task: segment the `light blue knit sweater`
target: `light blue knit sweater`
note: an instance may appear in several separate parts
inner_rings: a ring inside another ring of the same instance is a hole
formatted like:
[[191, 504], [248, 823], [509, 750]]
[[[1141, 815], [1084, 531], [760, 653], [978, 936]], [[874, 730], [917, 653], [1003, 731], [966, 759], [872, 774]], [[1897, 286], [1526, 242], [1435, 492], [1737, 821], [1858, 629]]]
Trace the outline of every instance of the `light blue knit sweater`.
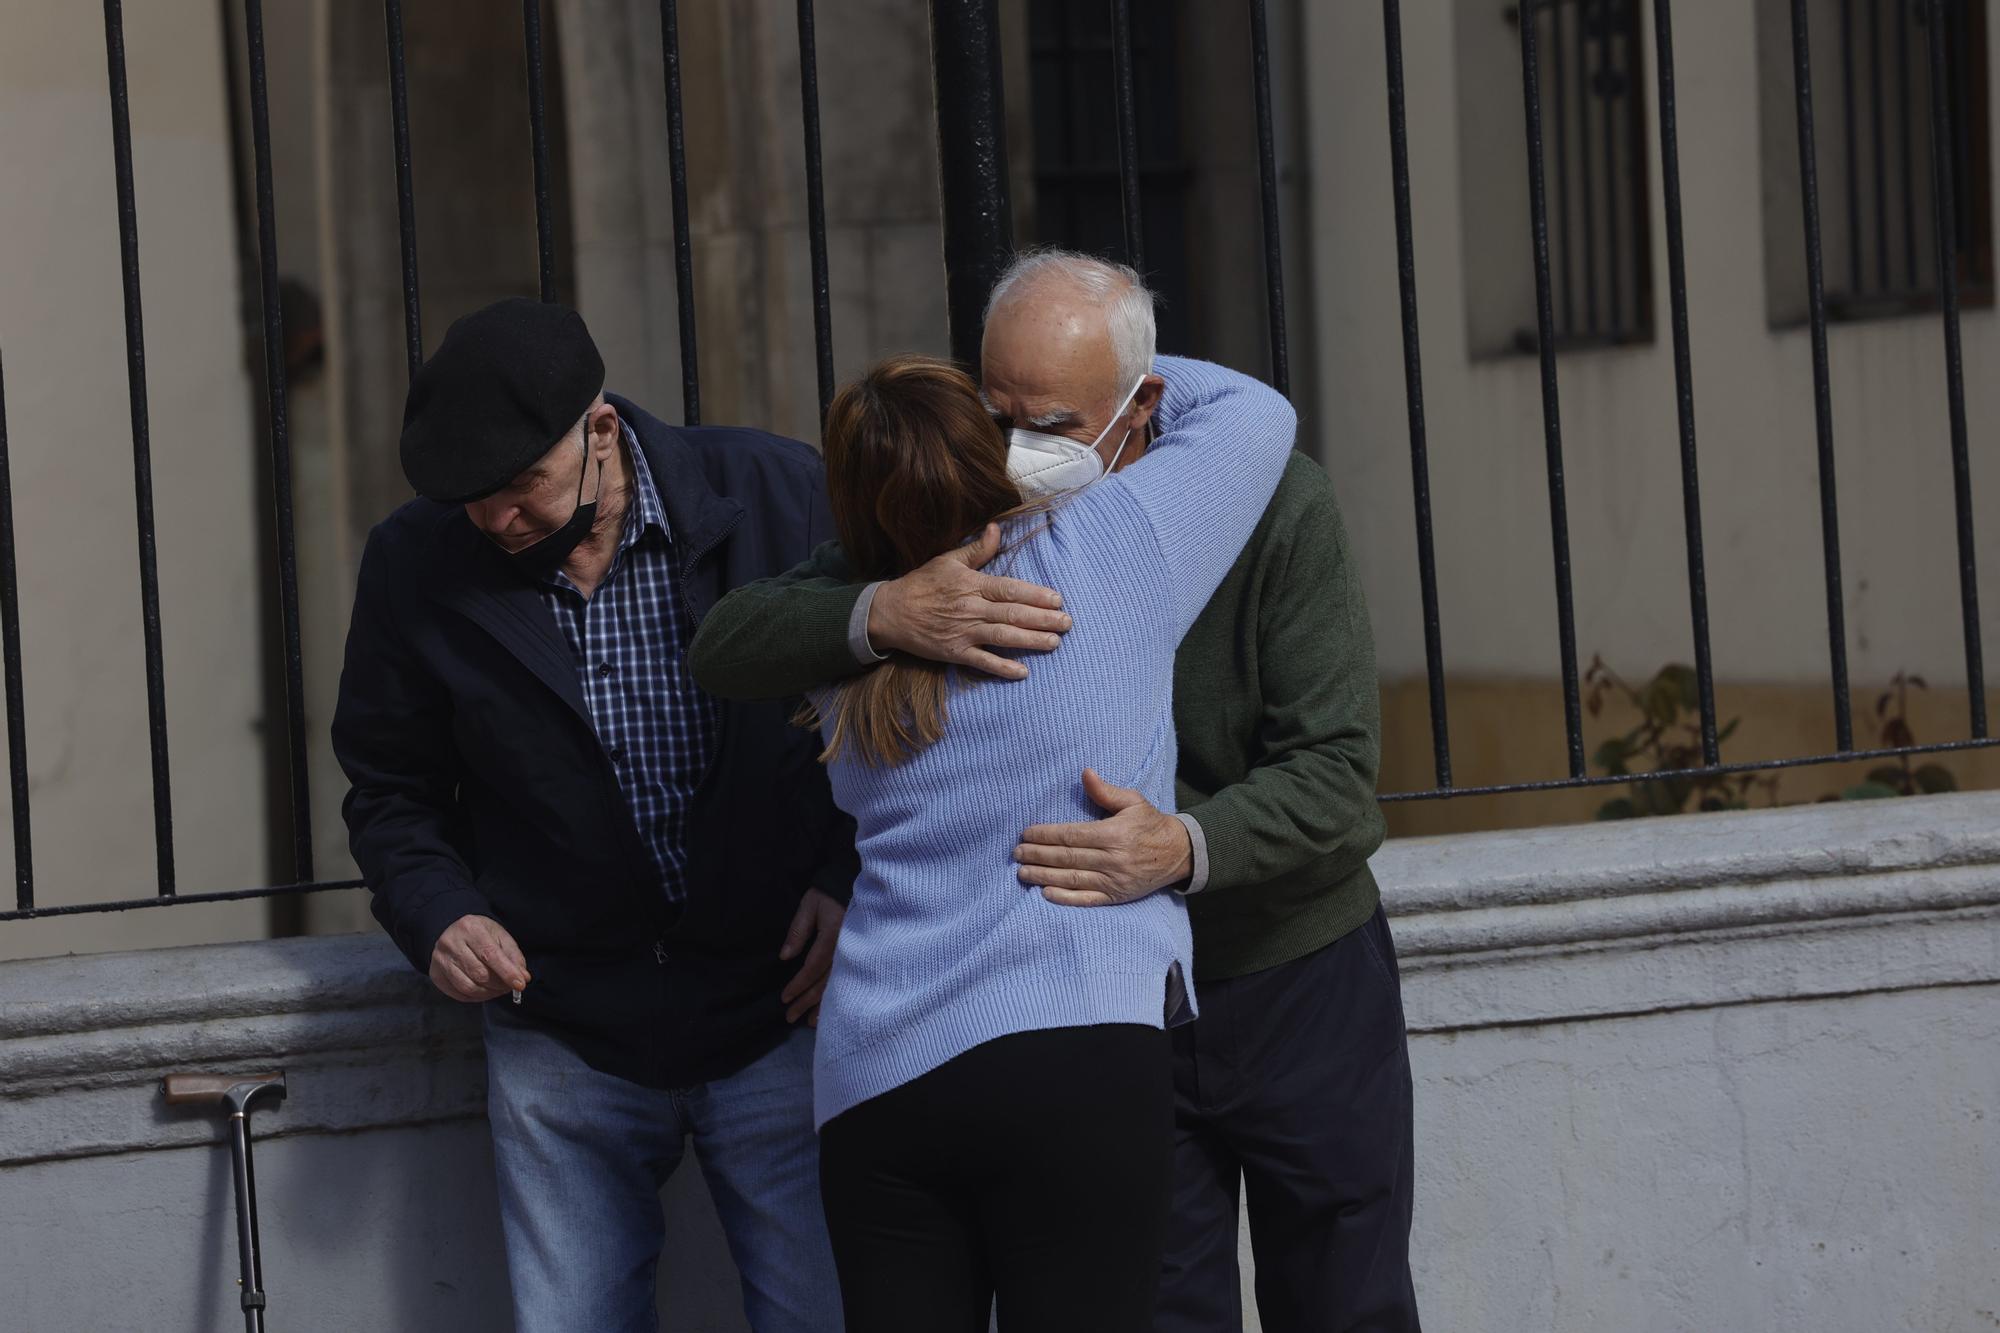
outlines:
[[829, 767], [835, 800], [857, 820], [861, 866], [819, 1020], [815, 1077], [815, 1124], [897, 1087], [986, 1041], [1024, 1031], [1117, 1023], [1163, 1026], [1169, 971], [1176, 962], [1192, 984], [1191, 940], [1184, 903], [1170, 892], [1102, 910], [1055, 906], [1017, 878], [1012, 852], [1026, 826], [1097, 818], [1080, 780], [1085, 767], [1171, 811], [1176, 747], [1171, 704], [1175, 649], [1247, 542], [1279, 481], [1293, 444], [1297, 417], [1284, 397], [1258, 382], [1209, 363], [1162, 357], [1155, 366], [1168, 385], [1158, 415], [1160, 434], [1143, 458], [1075, 495], [1045, 520], [1030, 519], [1003, 573], [1058, 588], [1075, 624], [1056, 653], [1029, 657], [1030, 678], [1019, 683], [967, 677], [949, 694], [949, 719], [940, 742], [898, 766], [875, 766], [845, 754]]

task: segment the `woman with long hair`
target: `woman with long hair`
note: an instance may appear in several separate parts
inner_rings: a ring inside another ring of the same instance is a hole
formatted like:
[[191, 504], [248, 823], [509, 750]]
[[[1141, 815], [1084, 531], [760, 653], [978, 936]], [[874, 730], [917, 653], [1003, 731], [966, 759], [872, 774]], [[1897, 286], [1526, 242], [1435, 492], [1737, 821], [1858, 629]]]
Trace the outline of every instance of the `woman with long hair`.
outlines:
[[[829, 500], [855, 579], [893, 579], [1001, 524], [1006, 574], [1058, 588], [1075, 627], [1022, 681], [1000, 682], [900, 655], [812, 699], [837, 802], [856, 818], [862, 866], [821, 1011], [815, 1074], [816, 1120], [822, 1128], [822, 1187], [851, 1333], [984, 1331], [996, 1295], [1003, 1329], [1105, 1333], [1149, 1328], [1170, 1189], [1172, 1102], [1168, 1023], [1192, 1012], [1190, 938], [1184, 903], [1172, 892], [1094, 911], [1057, 905], [1018, 880], [1012, 852], [1026, 826], [1094, 818], [1080, 779], [1086, 765], [1171, 811], [1176, 748], [1171, 707], [1175, 648], [1248, 539], [1287, 462], [1297, 421], [1282, 395], [1214, 365], [1163, 359], [1162, 431], [1137, 462], [1065, 495], [1027, 500], [1009, 470], [1009, 445], [967, 376], [943, 362], [906, 356], [883, 363], [835, 397], [824, 430]], [[1107, 431], [1140, 417], [1126, 409], [1150, 374], [1130, 386]]]

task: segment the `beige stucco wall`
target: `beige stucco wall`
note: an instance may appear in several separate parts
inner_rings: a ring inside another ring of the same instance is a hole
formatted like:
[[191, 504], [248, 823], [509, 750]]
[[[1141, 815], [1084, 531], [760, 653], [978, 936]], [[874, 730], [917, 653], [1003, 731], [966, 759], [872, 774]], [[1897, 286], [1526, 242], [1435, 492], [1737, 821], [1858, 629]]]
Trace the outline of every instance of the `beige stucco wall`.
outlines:
[[[818, 415], [795, 6], [778, 0], [701, 0], [678, 7], [703, 420], [751, 424], [816, 442]], [[835, 375], [845, 380], [890, 351], [946, 352], [928, 29], [921, 8], [886, 0], [852, 0], [819, 16], [816, 37]], [[659, 7], [639, 0], [558, 0], [564, 79], [571, 92], [568, 147], [572, 196], [567, 222], [575, 236], [576, 300], [604, 349], [611, 383], [671, 419], [680, 419], [681, 375]]]
[[[1759, 132], [1759, 50], [1752, 6], [1703, 2], [1675, 7], [1680, 134], [1695, 391], [1716, 673], [1726, 680], [1809, 682], [1827, 673], [1809, 341], [1803, 329], [1772, 331], [1766, 318]], [[1403, 7], [1417, 271], [1445, 664], [1456, 677], [1555, 678], [1557, 647], [1538, 368], [1534, 358], [1474, 359], [1468, 352], [1467, 294], [1494, 265], [1526, 271], [1530, 255], [1499, 242], [1522, 229], [1486, 219], [1490, 202], [1462, 196], [1457, 18], [1473, 6], [1411, 5]], [[1367, 4], [1306, 4], [1307, 109], [1319, 339], [1320, 449], [1338, 483], [1370, 594], [1385, 679], [1422, 677], [1424, 658], [1396, 278], [1381, 7]], [[1850, 661], [1857, 690], [1908, 668], [1942, 685], [1964, 682], [1941, 333], [1935, 316], [1835, 326], [1830, 347]], [[1559, 369], [1579, 656], [1602, 652], [1633, 676], [1691, 656], [1656, 118], [1647, 123], [1657, 342], [1637, 349], [1565, 354]], [[1966, 311], [1963, 327], [1976, 512], [2000, 513], [2000, 391], [1987, 368], [2000, 363], [2000, 320], [1991, 309]], [[1986, 642], [2000, 644], [2000, 538], [1987, 531], [1979, 555]], [[1513, 152], [1522, 153], [1518, 91], [1510, 104]], [[1821, 84], [1822, 116], [1835, 116], [1833, 82]], [[1494, 76], [1519, 82], [1518, 60]], [[1477, 10], [1500, 25], [1500, 6]]]
[[[1567, 773], [1562, 696], [1556, 680], [1546, 679], [1458, 679], [1449, 683], [1454, 785], [1469, 787], [1547, 780]], [[1739, 724], [1724, 750], [1729, 761], [1742, 762], [1826, 753], [1834, 749], [1830, 692], [1825, 685], [1721, 683], [1716, 688], [1717, 725]], [[1605, 802], [1631, 794], [1622, 784], [1426, 801], [1392, 801], [1384, 807], [1392, 837], [1589, 822]], [[1427, 682], [1421, 676], [1385, 682], [1383, 689], [1384, 749], [1380, 790], [1389, 793], [1430, 789], [1435, 783]], [[1763, 775], [1776, 786], [1754, 788], [1751, 805], [1808, 805], [1862, 783], [1878, 763], [1852, 761], [1795, 768]], [[1966, 735], [1969, 697], [1961, 687], [1908, 692], [1907, 722], [1918, 743], [1929, 743]], [[1937, 764], [1951, 773], [1959, 791], [2000, 789], [2000, 748], [1925, 756], [1912, 765]], [[1641, 721], [1627, 701], [1613, 696], [1599, 716], [1585, 718], [1586, 755], [1611, 736], [1626, 734]], [[1882, 743], [1876, 706], [1882, 690], [1856, 691], [1854, 709], [1856, 744], [1867, 747]], [[1988, 689], [1988, 717], [2000, 716], [2000, 690]]]
[[[0, 2], [0, 154], [8, 182], [0, 194], [0, 354], [4, 354], [19, 567], [37, 898], [42, 905], [151, 895], [156, 887], [123, 320], [103, 20], [98, 6]], [[125, 10], [129, 72], [178, 875], [183, 892], [244, 888], [264, 881], [266, 860], [260, 744], [256, 581], [253, 388], [245, 368], [220, 11], [205, 0], [157, 0]], [[0, 931], [0, 956], [252, 936], [262, 932], [265, 908], [253, 904], [14, 924]], [[0, 828], [0, 856], [11, 866], [11, 833]]]

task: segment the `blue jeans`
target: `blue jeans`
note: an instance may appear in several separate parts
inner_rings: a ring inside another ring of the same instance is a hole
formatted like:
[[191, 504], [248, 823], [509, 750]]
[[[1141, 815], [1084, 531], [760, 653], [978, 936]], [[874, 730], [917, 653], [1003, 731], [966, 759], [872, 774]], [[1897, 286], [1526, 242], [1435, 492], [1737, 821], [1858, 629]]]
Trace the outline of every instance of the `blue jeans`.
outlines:
[[666, 1235], [659, 1193], [692, 1142], [741, 1277], [745, 1314], [755, 1333], [840, 1333], [839, 1290], [818, 1189], [818, 1146], [811, 1119], [812, 1031], [801, 1027], [769, 1054], [734, 1075], [687, 1089], [656, 1091], [592, 1069], [556, 1036], [529, 1026], [492, 1004], [486, 1006], [487, 1095], [517, 1333], [656, 1331], [657, 1270]]

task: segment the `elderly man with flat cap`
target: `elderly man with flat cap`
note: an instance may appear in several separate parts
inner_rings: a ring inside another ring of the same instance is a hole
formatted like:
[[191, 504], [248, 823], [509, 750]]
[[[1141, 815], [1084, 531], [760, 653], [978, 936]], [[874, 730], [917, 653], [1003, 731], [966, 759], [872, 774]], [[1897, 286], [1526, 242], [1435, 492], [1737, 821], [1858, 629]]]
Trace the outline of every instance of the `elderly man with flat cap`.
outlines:
[[509, 299], [458, 320], [410, 385], [401, 444], [403, 470], [418, 494], [372, 531], [362, 562], [332, 736], [349, 781], [345, 819], [377, 916], [416, 968], [452, 999], [483, 1005], [492, 1132], [516, 1326], [525, 1332], [654, 1329], [664, 1222], [657, 1192], [693, 1144], [741, 1273], [745, 1313], [757, 1333], [838, 1328], [840, 1302], [819, 1202], [811, 1104], [812, 1027], [856, 865], [851, 823], [834, 808], [812, 735], [790, 724], [791, 702], [723, 702], [694, 685], [683, 655], [698, 623], [722, 593], [789, 568], [832, 533], [818, 456], [805, 444], [746, 429], [673, 427], [604, 389], [604, 365], [579, 315], [559, 305]]

